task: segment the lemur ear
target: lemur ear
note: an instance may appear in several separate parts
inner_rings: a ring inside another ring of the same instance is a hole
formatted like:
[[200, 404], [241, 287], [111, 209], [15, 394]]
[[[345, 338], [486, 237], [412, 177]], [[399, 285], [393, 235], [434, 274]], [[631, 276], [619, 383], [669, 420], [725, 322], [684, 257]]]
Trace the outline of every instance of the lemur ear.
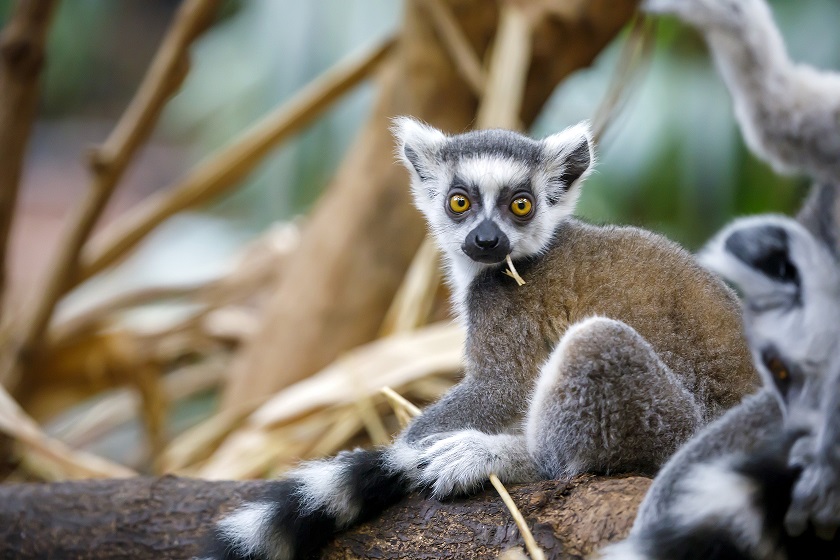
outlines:
[[591, 130], [588, 122], [583, 121], [560, 132], [547, 137], [541, 141], [543, 165], [548, 177], [548, 203], [553, 205], [560, 201], [564, 194], [591, 173], [595, 157]]
[[446, 136], [440, 131], [411, 117], [400, 116], [393, 119], [392, 133], [397, 141], [397, 155], [415, 179], [424, 182], [434, 179], [437, 163], [437, 156], [440, 149], [446, 142]]

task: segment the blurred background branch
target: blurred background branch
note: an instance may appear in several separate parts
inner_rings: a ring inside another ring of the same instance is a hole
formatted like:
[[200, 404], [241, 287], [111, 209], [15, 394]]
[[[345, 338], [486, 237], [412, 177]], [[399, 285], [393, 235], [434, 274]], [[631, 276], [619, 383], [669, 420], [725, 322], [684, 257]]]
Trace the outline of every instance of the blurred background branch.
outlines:
[[27, 392], [28, 371], [37, 363], [42, 338], [59, 300], [66, 292], [78, 268], [78, 258], [83, 245], [92, 231], [127, 166], [137, 149], [150, 133], [164, 105], [180, 86], [189, 68], [187, 51], [191, 43], [210, 23], [218, 4], [216, 0], [186, 0], [174, 21], [135, 96], [111, 134], [101, 147], [92, 151], [89, 156], [90, 166], [93, 177], [88, 193], [71, 216], [43, 285], [33, 298], [30, 309], [24, 310], [19, 345], [10, 365], [12, 372], [0, 371], [0, 379], [5, 385], [15, 387], [20, 380], [24, 382], [21, 392]]
[[262, 119], [233, 142], [220, 153], [212, 155], [196, 167], [181, 181], [147, 200], [100, 234], [83, 256], [82, 268], [76, 280], [82, 282], [123, 258], [154, 228], [178, 212], [197, 207], [212, 201], [239, 183], [275, 147], [315, 119], [335, 101], [369, 75], [385, 57], [393, 46], [393, 39], [389, 38], [365, 52], [341, 62], [303, 89], [293, 98]]
[[[44, 64], [46, 36], [57, 3], [53, 0], [18, 1], [0, 36], [0, 317], [3, 317], [7, 269], [7, 248], [21, 177], [25, 154], [37, 108], [41, 71]], [[5, 379], [0, 374], [0, 383]]]

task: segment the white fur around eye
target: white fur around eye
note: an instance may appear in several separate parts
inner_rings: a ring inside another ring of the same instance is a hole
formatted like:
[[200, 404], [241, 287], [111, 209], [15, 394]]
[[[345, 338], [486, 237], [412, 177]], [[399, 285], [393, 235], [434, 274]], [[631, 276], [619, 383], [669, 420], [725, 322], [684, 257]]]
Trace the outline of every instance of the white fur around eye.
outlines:
[[483, 216], [490, 218], [497, 207], [497, 200], [500, 192], [506, 187], [529, 183], [531, 171], [525, 163], [512, 159], [484, 155], [478, 157], [468, 158], [458, 162], [455, 167], [454, 174], [470, 185], [479, 185], [481, 190]]

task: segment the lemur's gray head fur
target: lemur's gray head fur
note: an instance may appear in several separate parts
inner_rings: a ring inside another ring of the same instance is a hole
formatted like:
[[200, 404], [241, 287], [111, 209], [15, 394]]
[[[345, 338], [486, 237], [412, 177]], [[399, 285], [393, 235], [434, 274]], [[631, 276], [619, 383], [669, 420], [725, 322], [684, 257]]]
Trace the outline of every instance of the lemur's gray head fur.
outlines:
[[590, 172], [594, 158], [589, 124], [581, 123], [541, 140], [534, 140], [515, 132], [503, 130], [484, 130], [449, 136], [434, 128], [408, 117], [394, 119], [393, 131], [398, 143], [398, 156], [411, 174], [411, 184], [415, 205], [425, 216], [432, 232], [447, 258], [474, 268], [503, 262], [508, 254], [515, 258], [538, 254], [548, 246], [558, 223], [573, 212], [582, 181]]
[[757, 366], [767, 385], [775, 388], [791, 428], [813, 430], [821, 420], [817, 417], [826, 388], [840, 372], [840, 266], [827, 245], [794, 220], [783, 216], [760, 216], [737, 220], [716, 236], [699, 255], [701, 262], [733, 284], [743, 296], [745, 325]]

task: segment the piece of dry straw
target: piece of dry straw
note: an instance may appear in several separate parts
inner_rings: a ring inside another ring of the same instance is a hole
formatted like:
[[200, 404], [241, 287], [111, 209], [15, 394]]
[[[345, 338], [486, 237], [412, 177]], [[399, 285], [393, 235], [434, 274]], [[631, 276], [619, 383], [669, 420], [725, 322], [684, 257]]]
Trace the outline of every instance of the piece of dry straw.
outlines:
[[519, 274], [516, 270], [513, 264], [510, 254], [506, 255], [506, 261], [509, 268], [504, 271], [504, 273], [512, 278], [516, 281], [518, 286], [522, 286], [526, 283]]

